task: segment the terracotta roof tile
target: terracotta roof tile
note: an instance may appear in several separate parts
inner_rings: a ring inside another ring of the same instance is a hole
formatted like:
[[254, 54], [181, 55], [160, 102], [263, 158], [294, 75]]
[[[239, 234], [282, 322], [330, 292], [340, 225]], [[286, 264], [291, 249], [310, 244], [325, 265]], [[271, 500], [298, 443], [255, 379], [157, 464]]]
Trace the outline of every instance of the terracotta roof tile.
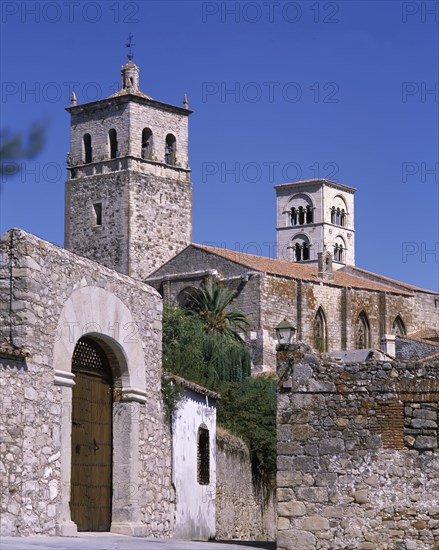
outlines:
[[220, 394], [197, 384], [193, 382], [187, 380], [179, 376], [171, 374], [167, 374], [166, 377], [169, 380], [173, 381], [179, 385], [196, 393], [210, 397], [214, 399], [220, 399]]
[[419, 335], [423, 332], [422, 331], [418, 331], [414, 333], [410, 333], [409, 335], [399, 336], [397, 337], [403, 340], [408, 340], [418, 342], [429, 345], [430, 346], [439, 347], [439, 342], [437, 342], [421, 336]]
[[109, 96], [108, 99], [113, 98], [119, 97], [127, 95], [133, 95], [141, 97], [145, 99], [147, 99], [152, 100], [153, 98], [139, 91], [137, 92], [128, 92], [127, 90], [123, 89], [122, 89]]
[[410, 362], [418, 362], [422, 361], [424, 363], [428, 361], [438, 360], [439, 362], [439, 352], [436, 352], [430, 355], [424, 356], [420, 358], [410, 360]]
[[[315, 282], [323, 281], [318, 277], [317, 264], [311, 264], [297, 263], [279, 259], [275, 259], [219, 248], [195, 244], [193, 246], [229, 260], [235, 263], [269, 274]], [[333, 270], [334, 279], [330, 281], [326, 281], [325, 284], [343, 287], [350, 287], [378, 291], [384, 291], [392, 293], [411, 296], [413, 292], [393, 287], [387, 284], [377, 282], [349, 273]]]
[[425, 341], [425, 340], [433, 342], [434, 344], [438, 343], [439, 345], [439, 340], [436, 342], [432, 339], [439, 339], [439, 334], [439, 329], [435, 328], [423, 328], [416, 331], [410, 333], [403, 338], [407, 338], [414, 339], [420, 341]]
[[387, 282], [401, 286], [409, 290], [421, 291], [430, 293], [437, 294], [437, 292], [426, 289], [419, 287], [403, 282], [395, 280], [385, 276], [374, 273], [356, 266], [350, 266], [348, 268], [358, 272], [361, 277], [362, 274], [374, 276], [374, 278], [378, 278], [384, 282]]
[[5, 344], [0, 344], [0, 355], [8, 357], [23, 359], [28, 357], [30, 356], [30, 352], [24, 348], [20, 348], [4, 343]]

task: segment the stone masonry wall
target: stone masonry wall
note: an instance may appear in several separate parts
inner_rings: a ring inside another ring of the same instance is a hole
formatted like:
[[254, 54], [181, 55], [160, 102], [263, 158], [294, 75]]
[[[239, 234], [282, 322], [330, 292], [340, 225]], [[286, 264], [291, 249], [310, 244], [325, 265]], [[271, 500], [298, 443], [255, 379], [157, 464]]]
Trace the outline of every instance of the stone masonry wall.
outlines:
[[176, 166], [188, 169], [188, 112], [171, 106], [134, 97], [120, 97], [105, 101], [82, 105], [69, 109], [71, 113], [71, 144], [70, 153], [73, 166], [84, 165], [83, 137], [86, 133], [90, 134], [92, 146], [92, 159], [93, 163], [106, 161], [110, 158], [109, 141], [108, 133], [110, 129], [115, 129], [117, 133], [118, 151], [120, 157], [128, 156], [141, 157], [142, 134], [143, 128], [149, 128], [153, 132], [151, 160], [158, 163], [164, 163], [166, 134], [171, 133], [176, 137]]
[[[65, 245], [66, 249], [104, 265], [121, 273], [128, 274], [128, 249], [129, 227], [127, 214], [129, 210], [129, 181], [127, 172], [115, 172], [110, 174], [91, 176], [79, 179], [71, 179], [66, 181], [65, 214]], [[97, 226], [94, 217], [94, 203], [102, 203], [102, 225]]]
[[276, 522], [275, 493], [274, 489], [267, 493], [267, 488], [256, 489], [252, 481], [251, 463], [248, 448], [241, 439], [233, 436], [223, 429], [217, 429], [217, 475], [216, 498], [216, 540], [236, 539], [249, 540], [274, 540], [276, 533]]
[[279, 394], [278, 399], [278, 475], [277, 479], [278, 519], [277, 545], [279, 550], [314, 549], [427, 550], [439, 547], [439, 456], [438, 447], [439, 363], [401, 363], [379, 362], [352, 364], [325, 361], [311, 354], [307, 346], [300, 344], [278, 351]]
[[[53, 357], [54, 347], [60, 336], [58, 322], [65, 303], [76, 289], [94, 287], [123, 302], [131, 313], [134, 326], [120, 327], [120, 339], [126, 352], [140, 343], [147, 367], [144, 372], [146, 403], [126, 402], [115, 403], [116, 414], [125, 407], [131, 407], [134, 423], [138, 423], [138, 449], [132, 449], [132, 460], [139, 461], [138, 487], [130, 487], [132, 504], [140, 508], [139, 517], [150, 536], [171, 536], [173, 525], [171, 471], [171, 436], [166, 423], [160, 389], [161, 357], [161, 324], [162, 308], [160, 296], [150, 287], [55, 246], [21, 230], [11, 230], [0, 239], [0, 303], [1, 343], [27, 348], [31, 356], [20, 362], [3, 356], [0, 362], [0, 400], [1, 406], [0, 441], [1, 509], [2, 533], [6, 535], [54, 534], [61, 514], [63, 485], [70, 472], [61, 472], [63, 407], [71, 388], [55, 384]], [[73, 324], [62, 327], [75, 342], [88, 328]], [[113, 488], [116, 493], [125, 489], [121, 485]], [[94, 325], [89, 330], [95, 332], [100, 330]]]
[[176, 181], [170, 178], [164, 178], [136, 172], [130, 172], [129, 267], [128, 274], [135, 278], [143, 280], [190, 244], [192, 240], [192, 187], [190, 181]]
[[[67, 249], [115, 270], [141, 280], [181, 251], [191, 242], [192, 223], [191, 216], [192, 190], [190, 181], [178, 181], [149, 174], [123, 170], [110, 173], [68, 180], [66, 184], [66, 218], [65, 245]], [[102, 224], [98, 226], [94, 223], [93, 203], [102, 203]]]

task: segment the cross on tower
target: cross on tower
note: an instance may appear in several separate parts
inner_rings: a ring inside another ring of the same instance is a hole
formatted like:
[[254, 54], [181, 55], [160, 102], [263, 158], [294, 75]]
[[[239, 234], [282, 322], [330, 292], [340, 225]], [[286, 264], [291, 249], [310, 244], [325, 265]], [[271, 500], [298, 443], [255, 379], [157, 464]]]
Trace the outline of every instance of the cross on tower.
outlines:
[[125, 46], [128, 48], [127, 58], [128, 58], [130, 62], [133, 59], [134, 55], [132, 51], [132, 47], [136, 45], [132, 42], [133, 36], [131, 32], [130, 32], [128, 37], [128, 41]]

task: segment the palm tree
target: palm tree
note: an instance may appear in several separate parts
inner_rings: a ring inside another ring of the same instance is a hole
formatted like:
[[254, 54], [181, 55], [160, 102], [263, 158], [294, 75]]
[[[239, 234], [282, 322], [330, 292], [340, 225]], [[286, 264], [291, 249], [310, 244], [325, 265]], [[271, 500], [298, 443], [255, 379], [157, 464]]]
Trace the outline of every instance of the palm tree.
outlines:
[[232, 303], [236, 295], [236, 292], [214, 283], [209, 282], [197, 288], [193, 287], [188, 290], [185, 308], [191, 313], [200, 318], [205, 335], [203, 342], [203, 355], [206, 362], [209, 366], [208, 378], [213, 382], [224, 381], [242, 381], [250, 375], [251, 360], [249, 351], [240, 333], [248, 328], [250, 323], [246, 314], [240, 311], [235, 311], [227, 309]]
[[199, 288], [193, 287], [188, 290], [185, 307], [196, 314], [202, 319], [204, 330], [209, 333], [215, 332], [234, 339], [243, 342], [240, 332], [245, 332], [250, 324], [248, 317], [243, 311], [229, 311], [227, 308], [231, 305], [237, 293], [216, 283], [208, 282], [207, 284], [202, 283]]

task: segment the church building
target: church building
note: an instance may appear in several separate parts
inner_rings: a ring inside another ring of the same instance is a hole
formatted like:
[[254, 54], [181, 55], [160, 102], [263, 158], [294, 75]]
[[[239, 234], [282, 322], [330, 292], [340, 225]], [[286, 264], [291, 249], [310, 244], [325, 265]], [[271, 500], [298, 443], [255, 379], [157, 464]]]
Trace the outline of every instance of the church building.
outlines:
[[[79, 531], [108, 531], [135, 536], [180, 537], [207, 539], [215, 536], [215, 509], [216, 397], [214, 393], [179, 379], [187, 396], [174, 419], [174, 434], [168, 421], [161, 392], [162, 360], [162, 300], [158, 292], [144, 282], [147, 276], [191, 243], [191, 187], [188, 163], [188, 106], [178, 107], [153, 100], [139, 90], [139, 69], [131, 60], [123, 66], [121, 90], [108, 98], [79, 106], [73, 93], [69, 110], [71, 118], [71, 135], [65, 203], [65, 250], [16, 228], [10, 230], [0, 239], [0, 360], [2, 421], [0, 426], [2, 491], [1, 535], [59, 534], [72, 536]], [[189, 458], [185, 467], [172, 461], [183, 440]]]
[[295, 326], [297, 339], [304, 342], [320, 353], [359, 349], [380, 349], [387, 335], [423, 334], [437, 339], [439, 331], [439, 294], [369, 272], [355, 266], [354, 188], [333, 181], [317, 179], [276, 185], [275, 189], [277, 198], [277, 258], [263, 257], [220, 248], [191, 244], [147, 278], [148, 282], [161, 293], [165, 301], [183, 304], [188, 288], [210, 279], [220, 281], [236, 291], [234, 307], [247, 313], [251, 321], [251, 328], [244, 337], [250, 347], [255, 371], [275, 369], [276, 326], [285, 318]]
[[[162, 103], [139, 91], [139, 68], [131, 60], [123, 66], [121, 90], [107, 98], [78, 106], [74, 93], [67, 109], [72, 120], [65, 202], [65, 250], [19, 229], [11, 229], [0, 240], [0, 333], [2, 501], [2, 535], [56, 534], [73, 535], [79, 531], [107, 531], [138, 536], [206, 538], [214, 536], [216, 479], [215, 394], [180, 379], [188, 399], [172, 422], [176, 433], [171, 433], [161, 393], [163, 302], [184, 303], [187, 288], [214, 279], [236, 290], [234, 306], [247, 313], [252, 325], [244, 336], [251, 350], [254, 372], [275, 369], [275, 327], [285, 318], [295, 326], [298, 338], [322, 353], [344, 350], [378, 348], [387, 335], [420, 333], [437, 339], [439, 294], [368, 272], [355, 266], [354, 188], [329, 180], [314, 180], [276, 185], [278, 258], [261, 257], [192, 243], [192, 188], [188, 158], [188, 102], [186, 96], [181, 107]], [[183, 444], [191, 447], [184, 455], [191, 464], [174, 463]]]

